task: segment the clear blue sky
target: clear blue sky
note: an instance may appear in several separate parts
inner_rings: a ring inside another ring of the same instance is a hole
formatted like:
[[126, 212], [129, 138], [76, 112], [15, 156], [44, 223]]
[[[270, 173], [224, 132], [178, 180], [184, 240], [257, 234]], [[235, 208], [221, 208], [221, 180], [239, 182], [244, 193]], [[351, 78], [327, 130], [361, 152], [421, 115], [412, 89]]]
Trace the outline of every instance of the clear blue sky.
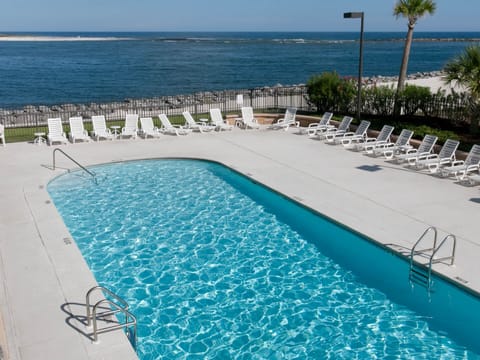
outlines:
[[[0, 13], [0, 32], [41, 31], [358, 31], [359, 27], [358, 20], [344, 20], [342, 14], [349, 11], [365, 11], [365, 31], [406, 31], [406, 19], [396, 19], [392, 14], [395, 0], [219, 0], [37, 0], [1, 0]], [[480, 0], [436, 0], [437, 10], [434, 16], [428, 16], [419, 21], [416, 31], [480, 31]]]

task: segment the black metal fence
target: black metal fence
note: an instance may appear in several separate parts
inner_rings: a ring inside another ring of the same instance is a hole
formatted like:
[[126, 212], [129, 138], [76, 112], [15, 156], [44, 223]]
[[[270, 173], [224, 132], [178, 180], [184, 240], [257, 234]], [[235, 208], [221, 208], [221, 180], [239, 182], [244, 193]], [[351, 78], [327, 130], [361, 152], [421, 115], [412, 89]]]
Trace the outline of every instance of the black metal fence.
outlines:
[[213, 92], [204, 92], [187, 95], [165, 96], [147, 99], [127, 99], [120, 102], [80, 104], [38, 105], [29, 105], [19, 109], [0, 109], [0, 123], [4, 123], [7, 134], [7, 140], [24, 140], [26, 136], [30, 136], [37, 131], [44, 131], [47, 123], [47, 118], [61, 118], [63, 123], [68, 124], [69, 117], [76, 116], [83, 116], [88, 129], [88, 123], [92, 115], [104, 115], [108, 122], [122, 121], [127, 113], [134, 113], [142, 117], [157, 117], [161, 112], [170, 115], [180, 115], [187, 110], [194, 114], [207, 114], [211, 108], [219, 108], [226, 114], [240, 111], [241, 106], [251, 106], [257, 110], [272, 111], [283, 111], [286, 107], [293, 106], [300, 110], [309, 111], [310, 106], [307, 100], [306, 88], [302, 86], [293, 86], [289, 87], [268, 87], [239, 90], [229, 90]]

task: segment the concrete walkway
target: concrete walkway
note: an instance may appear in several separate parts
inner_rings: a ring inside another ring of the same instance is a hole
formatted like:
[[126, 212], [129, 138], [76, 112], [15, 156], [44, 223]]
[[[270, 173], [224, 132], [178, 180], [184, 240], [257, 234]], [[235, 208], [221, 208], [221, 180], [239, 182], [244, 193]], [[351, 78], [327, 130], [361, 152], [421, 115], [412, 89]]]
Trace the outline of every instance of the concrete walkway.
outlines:
[[[457, 242], [456, 266], [435, 265], [435, 270], [480, 293], [480, 240], [477, 223], [480, 204], [480, 188], [462, 186], [449, 179], [441, 179], [347, 150], [285, 131], [247, 130], [236, 129], [230, 132], [201, 134], [195, 133], [185, 137], [165, 136], [159, 139], [124, 140], [60, 146], [65, 151], [84, 165], [147, 158], [178, 157], [209, 159], [220, 162], [379, 242], [401, 250], [409, 249], [427, 227], [433, 225], [439, 229], [441, 237], [449, 233], [456, 234]], [[85, 292], [96, 283], [46, 191], [46, 186], [51, 179], [75, 165], [57, 153], [57, 166], [64, 169], [51, 170], [53, 147], [16, 142], [0, 149], [0, 167], [2, 174], [0, 181], [0, 277], [1, 283], [0, 306], [6, 343], [1, 344], [5, 358], [26, 360], [103, 359], [135, 359], [135, 354], [121, 331], [101, 335], [99, 344], [93, 344], [84, 325]]]

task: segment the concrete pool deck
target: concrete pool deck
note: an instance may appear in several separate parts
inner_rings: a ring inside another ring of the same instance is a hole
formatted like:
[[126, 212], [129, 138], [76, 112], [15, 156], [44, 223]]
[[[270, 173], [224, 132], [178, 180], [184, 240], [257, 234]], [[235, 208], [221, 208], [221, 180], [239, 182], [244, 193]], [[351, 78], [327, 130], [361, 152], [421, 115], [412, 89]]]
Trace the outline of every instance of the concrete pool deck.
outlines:
[[[198, 158], [218, 161], [355, 230], [381, 243], [402, 251], [411, 247], [428, 226], [438, 227], [440, 239], [451, 233], [457, 237], [457, 252], [454, 266], [436, 264], [433, 269], [480, 293], [480, 240], [477, 223], [480, 204], [479, 187], [462, 186], [451, 179], [438, 178], [378, 159], [345, 150], [342, 146], [331, 146], [291, 131], [245, 130], [236, 129], [230, 132], [200, 134], [196, 133], [183, 137], [163, 136], [159, 139], [107, 141], [56, 146], [34, 145], [30, 143], [12, 143], [0, 149], [1, 180], [0, 237], [0, 279], [2, 283], [0, 301], [6, 344], [1, 344], [2, 332], [0, 328], [0, 342], [5, 359], [21, 360], [58, 359], [136, 359], [135, 354], [121, 331], [101, 335], [99, 344], [93, 344], [83, 323], [85, 312], [85, 294], [96, 283], [50, 198], [46, 188], [49, 180], [77, 166], [57, 152], [57, 170], [51, 170], [53, 149], [59, 147], [83, 165], [150, 158], [175, 157]], [[120, 190], [122, 184], [111, 184]]]

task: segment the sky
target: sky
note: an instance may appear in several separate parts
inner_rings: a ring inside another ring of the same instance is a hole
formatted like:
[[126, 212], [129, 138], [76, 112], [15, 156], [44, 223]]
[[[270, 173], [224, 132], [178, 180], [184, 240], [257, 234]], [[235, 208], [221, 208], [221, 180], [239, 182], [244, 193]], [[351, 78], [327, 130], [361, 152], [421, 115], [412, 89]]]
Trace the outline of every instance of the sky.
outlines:
[[[343, 19], [343, 12], [360, 11], [365, 12], [365, 31], [407, 31], [406, 19], [393, 17], [393, 7], [398, 0], [246, 0], [239, 1], [223, 0], [35, 0], [1, 0], [0, 13], [0, 32], [67, 31], [359, 31], [359, 21], [354, 19]], [[437, 6], [435, 14], [419, 20], [415, 31], [480, 31], [480, 0], [434, 0]]]

